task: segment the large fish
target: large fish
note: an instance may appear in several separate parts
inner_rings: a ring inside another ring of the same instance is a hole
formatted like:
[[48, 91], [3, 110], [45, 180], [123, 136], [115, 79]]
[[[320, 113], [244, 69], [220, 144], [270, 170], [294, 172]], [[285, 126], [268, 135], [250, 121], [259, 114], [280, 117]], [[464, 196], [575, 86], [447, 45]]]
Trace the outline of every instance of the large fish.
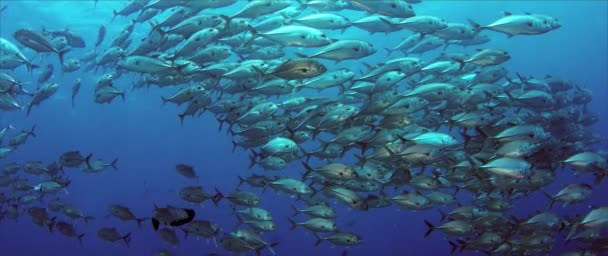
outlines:
[[[506, 11], [504, 17], [503, 17], [488, 25], [483, 26], [474, 21], [469, 19], [469, 23], [478, 30], [488, 29], [506, 34], [509, 38], [516, 35], [530, 35], [543, 34], [555, 28], [544, 19], [536, 16], [526, 14], [522, 15], [514, 15]], [[557, 24], [555, 27], [558, 28]]]
[[34, 31], [26, 29], [19, 29], [13, 34], [14, 38], [25, 46], [39, 53], [56, 53], [58, 56], [61, 65], [63, 65], [63, 55], [70, 50], [68, 49], [59, 50], [53, 46], [49, 40], [40, 34]]
[[287, 26], [283, 26], [273, 30], [266, 32], [260, 33], [254, 30], [252, 30], [254, 37], [260, 36], [276, 42], [284, 46], [318, 47], [330, 44], [332, 40], [328, 38], [326, 34], [319, 30], [311, 27], [292, 25]]
[[195, 216], [195, 211], [192, 209], [180, 208], [169, 206], [163, 208], [159, 208], [155, 206], [153, 213], [153, 217], [151, 219], [154, 230], [158, 230], [160, 225], [179, 226], [185, 225], [193, 220]]
[[0, 69], [13, 69], [20, 65], [25, 64], [29, 72], [35, 68], [38, 68], [38, 66], [33, 64], [22, 54], [20, 49], [12, 43], [4, 38], [0, 38]]
[[297, 59], [293, 59], [286, 61], [275, 68], [269, 73], [265, 73], [261, 71], [258, 71], [264, 76], [274, 76], [289, 80], [303, 79], [315, 77], [324, 73], [328, 70], [324, 65], [317, 61], [313, 59], [309, 58], [299, 58]]

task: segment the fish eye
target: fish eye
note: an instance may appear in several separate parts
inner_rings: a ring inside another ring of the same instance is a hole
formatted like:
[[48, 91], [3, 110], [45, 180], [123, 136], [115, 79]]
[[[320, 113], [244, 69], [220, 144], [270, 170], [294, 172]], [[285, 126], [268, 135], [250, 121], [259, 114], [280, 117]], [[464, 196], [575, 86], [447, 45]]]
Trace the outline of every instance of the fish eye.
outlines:
[[529, 22], [527, 23], [528, 27], [532, 27], [533, 23], [532, 25], [532, 22]]
[[323, 38], [326, 38], [326, 35], [325, 34], [321, 34], [322, 39]]
[[398, 6], [394, 3], [392, 3], [391, 6], [392, 8], [396, 8]]

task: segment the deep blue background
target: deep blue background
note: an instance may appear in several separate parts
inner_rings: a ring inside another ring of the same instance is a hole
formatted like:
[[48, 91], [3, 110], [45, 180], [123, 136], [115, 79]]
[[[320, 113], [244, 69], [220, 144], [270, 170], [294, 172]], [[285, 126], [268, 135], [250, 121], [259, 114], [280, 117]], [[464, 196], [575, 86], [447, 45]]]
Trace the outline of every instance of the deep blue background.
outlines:
[[[26, 215], [16, 222], [4, 221], [0, 222], [0, 247], [2, 255], [149, 255], [161, 248], [170, 248], [179, 255], [204, 255], [211, 252], [223, 252], [207, 242], [189, 238], [176, 248], [165, 245], [147, 224], [140, 231], [135, 223], [123, 223], [107, 217], [106, 207], [113, 203], [128, 205], [137, 216], [149, 216], [154, 205], [170, 204], [189, 207], [178, 199], [177, 192], [183, 186], [197, 184], [177, 175], [174, 170], [175, 163], [192, 163], [201, 176], [200, 183], [210, 192], [215, 185], [223, 191], [231, 191], [238, 182], [237, 175], [249, 176], [247, 153], [240, 150], [231, 153], [231, 137], [218, 132], [218, 124], [209, 113], [195, 119], [187, 118], [182, 128], [176, 115], [182, 110], [172, 105], [161, 106], [160, 95], [170, 95], [175, 89], [145, 89], [126, 93], [126, 103], [118, 100], [108, 106], [93, 103], [94, 82], [101, 74], [57, 74], [51, 79], [61, 85], [59, 92], [49, 100], [34, 108], [28, 118], [24, 112], [0, 112], [0, 128], [12, 123], [20, 129], [27, 129], [37, 123], [37, 136], [0, 164], [32, 160], [53, 161], [64, 151], [78, 149], [109, 161], [118, 156], [119, 170], [90, 175], [72, 169], [68, 174], [73, 181], [69, 188], [69, 195], [60, 195], [66, 202], [80, 206], [86, 214], [96, 216], [96, 220], [88, 224], [76, 224], [77, 230], [86, 233], [83, 248], [76, 241], [34, 226]], [[464, 22], [470, 18], [482, 23], [488, 23], [500, 17], [503, 11], [541, 13], [560, 18], [562, 28], [540, 36], [518, 36], [508, 39], [503, 35], [489, 31], [484, 32], [492, 37], [492, 42], [482, 47], [506, 48], [513, 58], [504, 65], [511, 71], [541, 77], [550, 74], [572, 80], [595, 93], [590, 110], [600, 112], [600, 122], [592, 127], [593, 131], [604, 135], [600, 149], [608, 149], [605, 135], [608, 128], [608, 111], [607, 46], [607, 5], [605, 1], [538, 1], [528, 2], [506, 1], [427, 1], [414, 6], [417, 13], [442, 17], [451, 22]], [[438, 233], [424, 239], [423, 235], [426, 230], [423, 219], [439, 220], [437, 210], [421, 212], [401, 211], [394, 207], [368, 212], [353, 212], [338, 204], [338, 225], [344, 229], [360, 233], [365, 240], [365, 244], [349, 250], [349, 255], [432, 255], [447, 254], [450, 248], [443, 236]], [[105, 47], [130, 20], [121, 16], [111, 23], [112, 9], [119, 9], [125, 1], [100, 1], [94, 10], [92, 1], [0, 1], [0, 5], [8, 5], [8, 9], [0, 16], [0, 36], [14, 42], [11, 33], [22, 27], [57, 29], [67, 27], [84, 36], [89, 46], [94, 45], [99, 24], [106, 24], [108, 31]], [[314, 249], [315, 237], [299, 228], [290, 232], [286, 216], [290, 215], [292, 198], [267, 191], [262, 197], [262, 206], [272, 212], [278, 226], [278, 232], [265, 235], [266, 240], [281, 242], [276, 251], [281, 255], [340, 255], [341, 248], [332, 248], [326, 243]], [[367, 37], [367, 33], [352, 27], [346, 33], [333, 35], [337, 38], [368, 38], [379, 49], [393, 46], [410, 32], [379, 34]], [[208, 203], [197, 211], [198, 217], [219, 223], [230, 232], [236, 223], [224, 201], [218, 209]], [[111, 244], [96, 238], [96, 231], [103, 226], [115, 226], [122, 232], [134, 232], [130, 250], [121, 243]], [[546, 198], [539, 192], [517, 203], [514, 213], [523, 217], [546, 205]], [[545, 190], [555, 192], [565, 184], [577, 182], [592, 182], [589, 176], [577, 177], [562, 171], [557, 181]], [[591, 199], [589, 205], [607, 205], [608, 185], [604, 182]], [[79, 76], [84, 82], [74, 110], [70, 105], [70, 87]], [[37, 57], [32, 51], [24, 50], [25, 55], [42, 64], [58, 64], [56, 56]], [[37, 76], [28, 74], [23, 66], [11, 73], [20, 80], [35, 82]], [[379, 50], [377, 54], [361, 60], [372, 64], [386, 60], [385, 51]], [[133, 77], [126, 76], [116, 83], [119, 88], [130, 88]], [[214, 11], [230, 14], [244, 6], [244, 1], [230, 7]], [[586, 212], [586, 204], [566, 209], [555, 208], [561, 212]], [[136, 28], [135, 37], [142, 37], [150, 29], [146, 23]], [[356, 61], [345, 61], [339, 65], [357, 70], [362, 66]], [[300, 165], [294, 164], [285, 173], [292, 176], [303, 171]], [[471, 53], [475, 49], [451, 46], [448, 51], [465, 51]], [[344, 12], [354, 19], [365, 14], [361, 12]], [[67, 57], [79, 57], [84, 51], [74, 50]], [[437, 52], [424, 54], [425, 58], [437, 56]]]

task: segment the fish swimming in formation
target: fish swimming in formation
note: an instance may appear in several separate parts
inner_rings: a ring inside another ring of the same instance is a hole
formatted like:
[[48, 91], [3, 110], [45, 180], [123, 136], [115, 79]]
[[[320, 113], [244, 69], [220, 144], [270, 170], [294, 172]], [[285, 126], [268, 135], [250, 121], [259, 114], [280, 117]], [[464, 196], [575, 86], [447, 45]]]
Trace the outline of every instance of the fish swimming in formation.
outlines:
[[[550, 254], [561, 232], [569, 230], [566, 241], [575, 241], [582, 252], [605, 252], [606, 206], [594, 207], [580, 217], [548, 211], [558, 202], [565, 207], [590, 201], [597, 187], [578, 181], [563, 185], [557, 193], [546, 187], [558, 177], [557, 169], [572, 170], [578, 175], [593, 175], [598, 186], [608, 174], [606, 155], [595, 147], [602, 140], [588, 131], [601, 117], [587, 108], [594, 94], [571, 81], [550, 76], [543, 78], [525, 76], [506, 68], [511, 57], [509, 45], [494, 48], [490, 30], [511, 36], [544, 34], [562, 27], [556, 18], [541, 14], [508, 14], [485, 26], [469, 19], [469, 24], [451, 22], [434, 15], [416, 15], [417, 0], [289, 1], [283, 0], [249, 1], [230, 14], [220, 9], [235, 4], [238, 0], [196, 1], [133, 0], [113, 11], [112, 21], [119, 16], [133, 18], [114, 35], [109, 35], [117, 25], [99, 25], [93, 49], [82, 54], [70, 49], [87, 47], [82, 37], [70, 30], [44, 30], [18, 29], [12, 38], [34, 52], [58, 54], [63, 73], [92, 74], [78, 79], [71, 86], [72, 109], [76, 98], [91, 87], [94, 104], [115, 104], [114, 99], [142, 88], [176, 88], [159, 99], [166, 108], [182, 107], [178, 115], [181, 120], [210, 113], [231, 138], [233, 148], [248, 151], [250, 175], [239, 176], [236, 190], [209, 194], [199, 180], [216, 174], [201, 171], [198, 164], [177, 163], [172, 168], [190, 183], [177, 189], [177, 200], [200, 205], [209, 199], [219, 208], [229, 204], [238, 226], [230, 232], [212, 221], [197, 219], [194, 209], [173, 206], [155, 207], [149, 215], [135, 215], [135, 205], [111, 204], [106, 211], [117, 220], [141, 223], [149, 218], [155, 231], [167, 245], [180, 246], [176, 230], [182, 230], [184, 235], [213, 240], [217, 246], [230, 252], [259, 254], [266, 249], [274, 256], [278, 241], [265, 238], [284, 224], [257, 190], [293, 197], [290, 230], [301, 227], [313, 233], [318, 247], [324, 242], [351, 250], [369, 240], [349, 230], [354, 224], [336, 207], [345, 207], [373, 217], [374, 208], [398, 207], [400, 211], [426, 211], [439, 208], [441, 222], [424, 220], [426, 238], [436, 231], [448, 237], [452, 251], [481, 251], [488, 254]], [[93, 153], [72, 149], [49, 162], [37, 160], [2, 165], [0, 180], [0, 219], [17, 219], [25, 211], [35, 224], [81, 240], [84, 235], [62, 217], [88, 222], [95, 218], [84, 214], [78, 205], [68, 204], [58, 192], [72, 187], [72, 168], [92, 175], [117, 166], [117, 160], [92, 159]], [[0, 73], [0, 111], [17, 111], [27, 106], [27, 113], [47, 99], [62, 96], [53, 64], [47, 64], [37, 78], [39, 86], [29, 94], [27, 80], [10, 71]], [[34, 130], [18, 132], [8, 123], [0, 132], [0, 159], [12, 157], [35, 137]], [[0, 39], [0, 69], [12, 70], [24, 64], [29, 71], [37, 67], [10, 40]], [[520, 198], [541, 190], [548, 200], [547, 210], [525, 217], [512, 215]], [[133, 231], [99, 226], [97, 238], [110, 242], [124, 241], [128, 248]], [[365, 34], [407, 32], [392, 42], [373, 42], [350, 31], [359, 30]], [[365, 15], [358, 20], [346, 15], [351, 11]], [[156, 255], [173, 255], [170, 251], [159, 249]], [[468, 47], [487, 44], [474, 52]], [[284, 172], [294, 166], [300, 173]], [[68, 52], [78, 57], [63, 60]], [[123, 105], [140, 100], [135, 96]], [[401, 51], [405, 56], [392, 58]], [[106, 46], [106, 37], [114, 38]]]

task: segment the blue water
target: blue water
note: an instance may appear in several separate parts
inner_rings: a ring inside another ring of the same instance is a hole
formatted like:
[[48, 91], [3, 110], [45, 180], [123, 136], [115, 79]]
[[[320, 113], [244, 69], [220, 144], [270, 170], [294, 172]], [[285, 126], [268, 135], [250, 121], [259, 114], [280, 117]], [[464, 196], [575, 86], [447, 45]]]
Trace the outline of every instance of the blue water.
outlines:
[[[211, 253], [229, 254], [207, 241], [183, 238], [177, 248], [166, 245], [148, 223], [140, 230], [134, 222], [124, 223], [107, 216], [107, 207], [114, 203], [129, 206], [136, 216], [150, 216], [154, 204], [161, 206], [168, 204], [183, 207], [194, 207], [180, 200], [177, 194], [182, 186], [200, 184], [210, 192], [215, 186], [224, 192], [232, 191], [238, 183], [238, 175], [245, 177], [253, 173], [248, 168], [248, 153], [238, 148], [233, 154], [230, 136], [218, 131], [218, 122], [208, 113], [196, 118], [187, 118], [182, 128], [176, 115], [183, 110], [173, 105], [162, 106], [159, 96], [172, 94], [175, 89], [143, 89], [127, 92], [125, 102], [117, 100], [107, 106], [93, 103], [94, 82], [101, 74], [79, 72], [62, 74], [57, 71], [51, 80], [62, 85], [58, 93], [32, 110], [28, 118], [24, 112], [0, 112], [0, 128], [12, 124], [19, 129], [28, 129], [36, 123], [36, 136], [0, 164], [38, 160], [46, 163], [56, 160], [62, 152], [76, 149], [106, 160], [118, 158], [118, 171], [110, 170], [97, 174], [87, 174], [77, 170], [67, 170], [71, 181], [68, 195], [59, 194], [65, 202], [79, 206], [85, 214], [95, 216], [96, 220], [87, 224], [79, 222], [75, 224], [77, 231], [86, 233], [81, 247], [78, 241], [33, 225], [26, 213], [16, 221], [0, 221], [0, 255], [151, 255], [164, 247], [178, 255], [204, 255]], [[466, 23], [467, 17], [486, 24], [501, 16], [503, 11], [541, 13], [559, 18], [562, 28], [542, 35], [507, 38], [501, 34], [485, 31], [493, 40], [482, 47], [506, 48], [513, 58], [503, 65], [510, 71], [540, 77], [550, 74], [574, 81], [593, 92], [593, 100], [588, 109], [600, 113], [600, 121], [590, 128], [603, 137], [598, 149], [607, 150], [608, 118], [606, 114], [608, 91], [608, 3], [603, 1], [426, 1], [414, 6], [417, 13], [438, 16], [452, 22]], [[361, 245], [348, 249], [350, 255], [448, 255], [451, 246], [439, 231], [424, 239], [426, 229], [423, 219], [438, 222], [440, 216], [436, 209], [418, 212], [399, 210], [397, 206], [365, 212], [352, 211], [337, 203], [338, 226], [361, 235], [365, 242]], [[111, 23], [112, 9], [119, 9], [125, 1], [100, 1], [94, 9], [92, 1], [0, 1], [0, 6], [9, 5], [0, 18], [0, 36], [13, 42], [12, 33], [20, 28], [70, 29], [84, 37], [88, 47], [95, 43], [98, 25], [104, 24], [108, 30], [105, 47], [131, 19], [118, 17]], [[276, 249], [278, 255], [339, 255], [344, 248], [333, 248], [327, 243], [314, 247], [316, 237], [300, 228], [290, 232], [287, 217], [293, 213], [289, 205], [295, 200], [288, 195], [251, 189], [262, 197], [262, 207], [272, 212], [278, 231], [264, 235], [266, 240], [280, 243]], [[236, 221], [227, 202], [221, 202], [217, 208], [207, 201], [202, 208], [195, 205], [197, 217], [219, 223], [227, 232], [234, 228]], [[352, 27], [337, 38], [367, 38], [379, 49], [393, 46], [409, 33], [376, 34], [368, 37], [367, 32]], [[565, 208], [555, 207], [558, 214], [587, 213], [590, 205], [607, 205], [608, 182], [604, 181], [586, 204]], [[512, 213], [523, 218], [545, 207], [547, 199], [539, 191], [524, 199], [518, 200]], [[133, 232], [130, 249], [121, 243], [111, 244], [96, 237], [97, 229], [113, 225], [122, 233]], [[593, 183], [591, 175], [576, 176], [566, 171], [559, 171], [558, 180], [543, 190], [555, 193], [565, 184], [577, 182]], [[175, 172], [174, 167], [178, 163], [193, 164], [201, 177], [198, 182], [185, 179]], [[70, 102], [71, 86], [77, 78], [82, 78], [83, 86], [73, 109]], [[23, 50], [37, 64], [59, 64], [55, 56], [36, 57], [32, 51]], [[35, 82], [36, 78], [21, 67], [11, 73], [19, 80]], [[297, 160], [283, 173], [294, 176], [305, 172]], [[245, 0], [214, 12], [230, 14], [244, 6]], [[385, 52], [381, 50], [376, 54], [361, 60], [370, 63], [385, 61]], [[115, 84], [127, 89], [136, 75], [125, 75]], [[134, 37], [142, 37], [149, 29], [147, 24], [137, 24]], [[363, 65], [351, 60], [337, 65], [357, 70]], [[557, 244], [552, 255], [576, 247]], [[474, 52], [474, 47], [464, 48], [451, 46], [449, 51]], [[89, 48], [70, 51], [69, 57], [81, 56]], [[362, 12], [347, 11], [346, 15], [360, 17]], [[264, 173], [255, 167], [256, 173]]]

